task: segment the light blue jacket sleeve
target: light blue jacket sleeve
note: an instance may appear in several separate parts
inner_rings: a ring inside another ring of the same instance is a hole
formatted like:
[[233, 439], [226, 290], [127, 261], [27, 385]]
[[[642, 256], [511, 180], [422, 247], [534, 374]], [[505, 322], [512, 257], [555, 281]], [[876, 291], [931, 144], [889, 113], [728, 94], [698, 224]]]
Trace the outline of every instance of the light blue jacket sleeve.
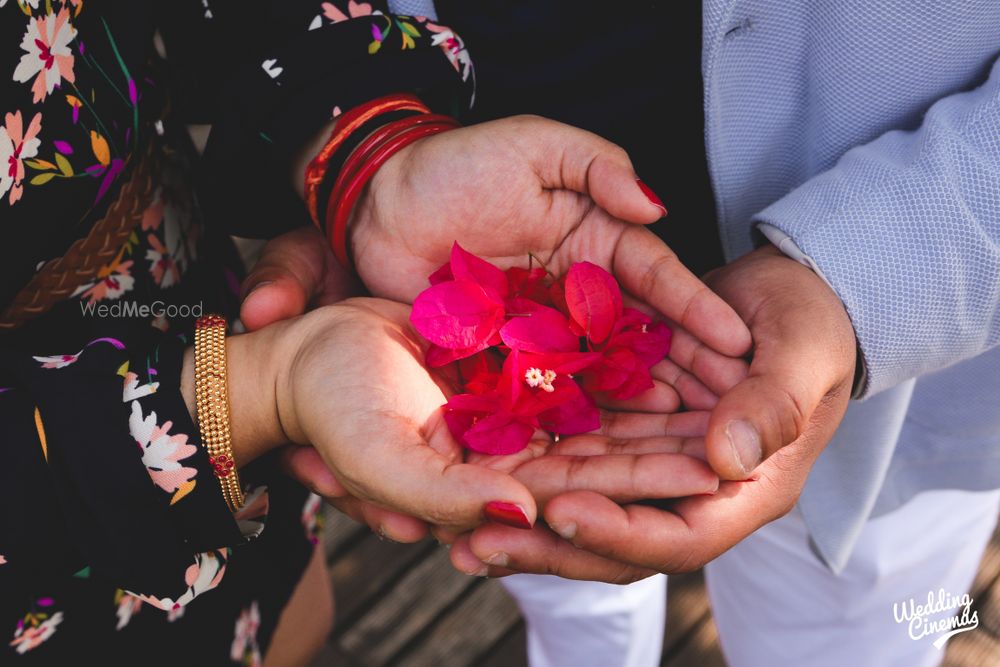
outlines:
[[890, 131], [868, 144], [848, 150], [832, 168], [814, 177], [754, 216], [757, 222], [771, 225], [788, 235], [813, 262], [841, 298], [852, 321], [868, 373], [862, 398], [912, 378], [978, 355], [1000, 343], [1000, 63], [996, 61], [989, 78], [980, 88], [942, 98], [928, 110], [920, 127], [913, 131]]

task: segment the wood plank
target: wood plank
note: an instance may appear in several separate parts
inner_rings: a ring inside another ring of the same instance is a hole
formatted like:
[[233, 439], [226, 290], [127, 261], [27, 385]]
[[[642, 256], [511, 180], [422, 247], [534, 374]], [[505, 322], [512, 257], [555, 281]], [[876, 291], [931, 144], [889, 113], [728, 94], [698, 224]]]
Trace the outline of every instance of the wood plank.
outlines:
[[365, 609], [373, 604], [381, 597], [391, 592], [391, 585], [404, 571], [427, 555], [432, 548], [433, 541], [414, 544], [403, 544], [379, 539], [374, 533], [369, 533], [339, 558], [330, 569], [331, 580], [336, 602], [336, 624], [335, 635], [342, 634], [350, 623]]
[[446, 548], [435, 548], [428, 556], [412, 567], [362, 616], [341, 635], [339, 645], [367, 667], [379, 667], [388, 663], [398, 652], [418, 635], [461, 595], [478, 581], [456, 571], [451, 567]]
[[[495, 579], [480, 582], [428, 630], [420, 634], [417, 642], [406, 648], [397, 664], [401, 667], [422, 667], [474, 665], [479, 666], [489, 654], [489, 649], [519, 623], [520, 615], [517, 604]], [[504, 663], [505, 667], [515, 667], [510, 663]]]
[[949, 641], [942, 667], [981, 667], [1000, 663], [1000, 640], [990, 634], [977, 629], [954, 637]]
[[350, 656], [328, 641], [310, 663], [310, 667], [365, 667]]
[[324, 503], [322, 513], [324, 523], [322, 532], [321, 541], [329, 563], [340, 555], [341, 551], [354, 541], [358, 539], [366, 532], [370, 532], [367, 526], [360, 524], [331, 506]]
[[668, 582], [667, 621], [663, 648], [664, 662], [681, 650], [687, 637], [710, 613], [709, 602], [705, 587], [703, 573], [700, 571], [670, 576]]
[[476, 663], [476, 667], [527, 667], [526, 628], [523, 620], [520, 621], [481, 656]]

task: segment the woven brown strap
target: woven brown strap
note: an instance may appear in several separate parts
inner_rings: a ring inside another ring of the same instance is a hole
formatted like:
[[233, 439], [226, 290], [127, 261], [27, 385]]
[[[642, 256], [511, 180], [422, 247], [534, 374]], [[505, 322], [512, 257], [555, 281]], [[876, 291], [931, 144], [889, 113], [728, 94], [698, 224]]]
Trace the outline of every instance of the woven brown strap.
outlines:
[[113, 260], [152, 202], [155, 190], [159, 182], [160, 158], [158, 141], [150, 141], [146, 150], [141, 154], [129, 180], [122, 187], [117, 198], [109, 207], [103, 219], [95, 223], [86, 237], [75, 241], [63, 256], [47, 262], [17, 294], [0, 315], [0, 330], [14, 329], [51, 309], [54, 305], [70, 296], [81, 286], [91, 281], [106, 264]]

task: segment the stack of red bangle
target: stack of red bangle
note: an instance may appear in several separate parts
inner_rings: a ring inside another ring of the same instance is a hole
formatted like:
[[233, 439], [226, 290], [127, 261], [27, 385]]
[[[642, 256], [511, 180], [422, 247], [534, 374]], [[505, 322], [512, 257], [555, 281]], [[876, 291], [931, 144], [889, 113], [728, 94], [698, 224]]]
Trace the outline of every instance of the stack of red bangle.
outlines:
[[[368, 183], [381, 166], [399, 151], [421, 138], [458, 127], [458, 121], [448, 116], [434, 114], [414, 96], [401, 94], [381, 98], [359, 106], [340, 116], [329, 141], [307, 168], [305, 176], [305, 188], [306, 202], [314, 221], [320, 229], [324, 229], [335, 256], [342, 265], [349, 268], [351, 264], [347, 247], [347, 228], [352, 210]], [[326, 204], [325, 219], [321, 222], [319, 204], [317, 200], [321, 183], [330, 177], [329, 164], [332, 157], [354, 131], [378, 116], [400, 111], [413, 110], [416, 114], [388, 123], [374, 130], [349, 154], [340, 170]]]

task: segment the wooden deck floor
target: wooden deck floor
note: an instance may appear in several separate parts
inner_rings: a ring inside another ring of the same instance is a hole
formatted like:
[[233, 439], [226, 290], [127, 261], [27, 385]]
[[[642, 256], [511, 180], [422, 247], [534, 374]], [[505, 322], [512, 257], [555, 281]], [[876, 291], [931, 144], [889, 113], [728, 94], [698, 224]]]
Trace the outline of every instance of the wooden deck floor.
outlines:
[[[522, 667], [526, 666], [524, 627], [516, 605], [497, 581], [465, 577], [450, 568], [447, 551], [431, 540], [417, 545], [402, 545], [380, 540], [367, 529], [327, 507], [324, 540], [337, 603], [337, 623], [324, 649], [312, 667]], [[662, 667], [723, 667], [725, 663], [718, 648], [717, 636], [700, 572], [670, 578], [667, 622]], [[979, 629], [956, 636], [948, 645], [945, 667], [981, 667], [1000, 664], [1000, 529], [985, 555], [972, 593], [981, 623]]]

